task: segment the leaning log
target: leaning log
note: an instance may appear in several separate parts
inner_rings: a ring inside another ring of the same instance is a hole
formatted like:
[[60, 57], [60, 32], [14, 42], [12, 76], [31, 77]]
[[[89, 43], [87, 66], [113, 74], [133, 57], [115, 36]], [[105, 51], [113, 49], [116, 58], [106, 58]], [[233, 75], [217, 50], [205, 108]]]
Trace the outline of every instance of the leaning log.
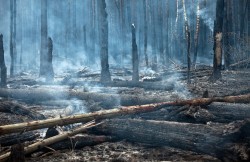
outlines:
[[183, 100], [171, 102], [165, 102], [153, 104], [142, 105], [136, 106], [132, 106], [100, 111], [84, 114], [75, 115], [66, 117], [58, 118], [54, 118], [45, 120], [35, 121], [25, 123], [21, 123], [9, 125], [0, 126], [0, 135], [19, 132], [23, 131], [27, 131], [56, 126], [59, 126], [71, 124], [75, 123], [86, 122], [93, 120], [100, 120], [110, 118], [118, 117], [124, 115], [128, 115], [140, 113], [153, 111], [158, 110], [165, 107], [172, 106], [181, 106], [190, 105], [194, 106], [203, 105], [208, 105], [213, 102], [218, 102], [241, 103], [249, 103], [250, 101], [250, 94], [246, 95], [234, 96], [221, 97], [207, 98], [200, 98], [189, 100]]
[[41, 101], [51, 100], [66, 99], [76, 98], [82, 100], [92, 100], [101, 104], [101, 106], [108, 108], [121, 105], [122, 106], [140, 105], [145, 104], [161, 102], [169, 100], [169, 97], [154, 97], [139, 95], [133, 95], [113, 94], [95, 93], [79, 91], [71, 90], [62, 90], [56, 89], [58, 90], [38, 89], [7, 89], [1, 88], [0, 91], [0, 97], [19, 99], [29, 102], [35, 103]]
[[234, 143], [242, 142], [246, 137], [249, 137], [250, 130], [249, 129], [250, 124], [250, 120], [236, 122], [228, 124], [219, 124], [211, 123], [207, 125], [199, 124], [182, 123], [165, 121], [144, 120], [134, 119], [113, 119], [111, 120], [107, 120], [102, 124], [94, 128], [94, 131], [108, 135], [114, 136], [120, 139], [125, 139], [131, 142], [144, 143], [153, 146], [167, 146], [195, 152], [205, 154], [211, 155], [221, 159], [224, 157], [230, 158], [232, 160], [230, 161], [248, 160], [250, 159], [248, 156], [247, 159], [242, 159], [236, 150], [231, 148], [234, 147]]
[[[77, 134], [82, 133], [87, 131], [87, 129], [91, 128], [99, 124], [95, 124], [95, 122], [91, 122], [81, 126], [80, 127], [68, 132], [63, 133], [56, 136], [51, 137], [41, 141], [37, 142], [26, 147], [24, 149], [25, 154], [29, 154], [46, 146], [51, 145], [57, 142], [67, 139], [69, 137], [73, 136]], [[9, 152], [0, 156], [0, 162], [8, 160], [9, 156], [10, 156], [10, 152]]]

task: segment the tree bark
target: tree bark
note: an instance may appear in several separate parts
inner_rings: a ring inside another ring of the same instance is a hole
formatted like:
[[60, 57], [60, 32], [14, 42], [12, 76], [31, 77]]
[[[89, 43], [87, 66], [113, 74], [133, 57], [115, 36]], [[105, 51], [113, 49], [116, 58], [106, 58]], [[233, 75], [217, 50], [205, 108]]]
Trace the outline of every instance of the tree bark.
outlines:
[[0, 34], [0, 60], [1, 76], [1, 84], [0, 86], [2, 87], [6, 87], [7, 83], [6, 84], [7, 80], [7, 69], [5, 64], [4, 53], [3, 40], [3, 36], [4, 35]]
[[108, 15], [106, 11], [106, 4], [105, 0], [99, 0], [97, 1], [99, 10], [100, 17], [99, 15], [100, 29], [100, 42], [101, 50], [100, 48], [101, 55], [100, 53], [101, 61], [101, 82], [109, 82], [111, 81], [111, 77], [109, 69], [108, 51], [108, 39], [109, 41], [108, 32], [108, 21], [107, 19]]
[[224, 0], [217, 0], [216, 9], [216, 20], [214, 24], [214, 54], [213, 69], [213, 73], [210, 79], [211, 81], [215, 81], [221, 78], [222, 59], [222, 39], [223, 35], [222, 33], [223, 29], [224, 5]]
[[132, 62], [133, 70], [132, 81], [134, 82], [138, 82], [139, 80], [139, 59], [137, 46], [136, 42], [136, 38], [135, 25], [133, 24], [131, 25], [132, 35]]
[[147, 0], [144, 0], [143, 3], [143, 9], [144, 23], [144, 51], [145, 61], [146, 67], [149, 67], [148, 59], [147, 48], [147, 33], [148, 29], [147, 22]]
[[215, 156], [221, 159], [225, 157], [229, 159], [234, 161], [245, 160], [249, 160], [249, 156], [247, 159], [243, 159], [236, 150], [233, 149], [234, 143], [241, 142], [245, 139], [249, 137], [249, 130], [250, 122], [249, 120], [245, 121], [236, 122], [228, 124], [211, 124], [207, 125], [199, 124], [182, 123], [165, 121], [144, 120], [134, 119], [114, 119], [112, 120], [107, 120], [102, 124], [95, 128], [94, 129], [102, 133], [114, 136], [120, 139], [125, 139], [131, 142], [136, 142], [148, 144], [152, 146], [165, 146], [177, 148], [185, 150], [193, 151], [199, 153], [204, 153], [210, 155]]
[[198, 46], [199, 38], [200, 22], [200, 7], [199, 0], [198, 0], [197, 5], [197, 9], [196, 24], [196, 29], [194, 41], [195, 41], [194, 44], [194, 55], [193, 62], [193, 66], [197, 65], [196, 64], [198, 53]]
[[51, 38], [49, 36], [47, 43], [48, 43], [47, 46], [48, 51], [47, 52], [47, 61], [46, 59], [47, 64], [46, 71], [46, 81], [48, 82], [52, 82], [54, 79], [54, 73], [52, 59], [53, 61], [53, 42]]
[[100, 120], [104, 119], [117, 117], [119, 116], [136, 114], [146, 112], [155, 111], [165, 107], [172, 106], [183, 106], [187, 105], [198, 106], [202, 106], [211, 104], [213, 102], [218, 102], [241, 103], [249, 103], [250, 101], [250, 95], [248, 94], [249, 95], [231, 96], [224, 97], [204, 98], [200, 98], [189, 100], [185, 100], [170, 102], [165, 102], [153, 104], [125, 107], [108, 110], [94, 112], [92, 113], [75, 115], [61, 118], [57, 118], [38, 121], [36, 121], [25, 123], [21, 123], [13, 125], [10, 125], [0, 126], [0, 135], [18, 132], [25, 131], [35, 130], [38, 129], [52, 127], [58, 125], [58, 126], [65, 125], [82, 122], [87, 122], [95, 119], [96, 120]]
[[48, 42], [47, 41], [48, 37], [47, 20], [47, 0], [41, 0], [41, 41], [40, 58], [40, 76], [46, 76], [47, 70], [47, 62], [48, 58], [47, 49]]

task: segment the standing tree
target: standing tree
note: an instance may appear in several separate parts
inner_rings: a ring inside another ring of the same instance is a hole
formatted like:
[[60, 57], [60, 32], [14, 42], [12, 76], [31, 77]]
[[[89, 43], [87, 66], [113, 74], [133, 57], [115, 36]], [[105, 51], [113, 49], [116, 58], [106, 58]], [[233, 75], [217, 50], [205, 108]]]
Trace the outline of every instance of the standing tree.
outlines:
[[47, 55], [47, 61], [46, 59], [47, 63], [47, 68], [46, 77], [46, 81], [49, 82], [53, 81], [54, 77], [54, 73], [52, 61], [53, 59], [53, 53], [52, 55], [53, 51], [53, 42], [51, 38], [49, 36], [48, 41], [48, 45], [47, 50], [48, 48]]
[[143, 11], [144, 15], [143, 13], [144, 17], [144, 50], [145, 60], [146, 66], [147, 68], [149, 63], [148, 62], [147, 45], [147, 29], [148, 31], [147, 22], [148, 24], [147, 19], [147, 0], [144, 0], [143, 3]]
[[210, 78], [211, 81], [215, 81], [221, 78], [221, 74], [222, 60], [222, 37], [223, 25], [224, 7], [224, 0], [217, 0], [216, 9], [216, 19], [214, 25], [214, 53], [213, 68], [213, 72], [211, 77]]
[[0, 34], [0, 60], [1, 76], [1, 87], [6, 87], [7, 73], [7, 69], [5, 64], [4, 53], [3, 40], [3, 36], [4, 35]]
[[132, 31], [132, 60], [133, 72], [132, 81], [137, 82], [139, 81], [139, 62], [138, 51], [136, 42], [136, 38], [135, 27], [133, 23], [131, 27]]
[[198, 0], [197, 4], [197, 8], [196, 23], [196, 30], [194, 40], [194, 52], [193, 65], [195, 66], [197, 60], [198, 50], [198, 41], [199, 37], [200, 21], [200, 9], [199, 0]]
[[47, 0], [41, 0], [41, 41], [40, 58], [40, 76], [46, 76], [47, 68], [47, 59], [48, 61], [47, 55], [48, 57], [47, 50], [47, 41], [48, 37], [47, 24]]
[[10, 0], [10, 55], [11, 59], [10, 74], [11, 78], [13, 76], [15, 71], [16, 55], [17, 55], [16, 52], [16, 0]]
[[182, 0], [183, 4], [184, 21], [186, 22], [184, 22], [185, 26], [185, 33], [187, 44], [187, 56], [188, 72], [188, 77], [187, 81], [188, 83], [192, 82], [190, 80], [190, 70], [191, 64], [190, 49], [190, 32], [188, 22], [186, 10], [185, 4], [185, 0]]
[[98, 6], [97, 4], [99, 11], [99, 20], [100, 28], [99, 26], [100, 32], [100, 43], [101, 49], [100, 49], [101, 67], [101, 82], [109, 82], [111, 81], [111, 77], [109, 69], [108, 52], [108, 24], [107, 17], [108, 15], [106, 11], [106, 5], [105, 0], [98, 0]]

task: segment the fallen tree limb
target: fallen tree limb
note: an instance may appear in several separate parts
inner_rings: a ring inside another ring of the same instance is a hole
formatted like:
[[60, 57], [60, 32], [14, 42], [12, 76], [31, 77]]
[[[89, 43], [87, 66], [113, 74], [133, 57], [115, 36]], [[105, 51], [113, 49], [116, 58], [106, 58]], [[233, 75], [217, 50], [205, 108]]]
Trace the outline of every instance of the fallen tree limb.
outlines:
[[221, 159], [225, 157], [229, 158], [233, 161], [245, 160], [249, 160], [250, 156], [244, 159], [239, 155], [237, 151], [232, 149], [235, 143], [239, 143], [243, 141], [246, 137], [249, 137], [249, 130], [250, 122], [249, 120], [237, 122], [235, 122], [228, 124], [208, 124], [210, 125], [198, 124], [183, 123], [164, 121], [145, 120], [131, 119], [113, 119], [111, 120], [107, 120], [102, 124], [94, 128], [94, 131], [108, 135], [114, 136], [120, 139], [125, 139], [131, 142], [137, 142], [151, 145], [152, 146], [167, 146], [195, 152], [200, 153], [211, 155], [217, 157]]
[[169, 98], [167, 97], [158, 97], [160, 96], [154, 97], [138, 95], [125, 95], [97, 93], [69, 90], [61, 90], [39, 89], [8, 89], [0, 88], [0, 97], [19, 99], [24, 100], [28, 102], [36, 102], [50, 100], [66, 99], [70, 99], [75, 98], [83, 100], [92, 100], [96, 102], [100, 102], [100, 104], [104, 107], [110, 108], [116, 106], [120, 106], [118, 105], [124, 106], [139, 105], [153, 103], [161, 102], [169, 100]]
[[250, 94], [246, 95], [234, 96], [221, 97], [207, 98], [200, 98], [188, 100], [184, 100], [169, 102], [164, 102], [160, 103], [143, 105], [118, 108], [114, 109], [99, 111], [91, 113], [75, 115], [66, 117], [49, 119], [44, 120], [21, 123], [9, 125], [0, 126], [0, 135], [18, 132], [25, 131], [35, 130], [38, 129], [51, 127], [55, 126], [59, 126], [71, 124], [75, 123], [86, 122], [96, 119], [96, 120], [100, 120], [110, 118], [112, 118], [124, 115], [128, 115], [146, 112], [154, 111], [159, 109], [162, 108], [170, 106], [180, 106], [191, 105], [195, 106], [204, 105], [208, 105], [213, 102], [218, 102], [241, 103], [249, 103], [250, 101]]
[[[63, 133], [56, 136], [51, 137], [35, 143], [28, 146], [24, 148], [24, 150], [25, 154], [29, 154], [35, 151], [44, 147], [66, 139], [69, 137], [73, 136], [80, 133], [86, 132], [86, 130], [99, 124], [95, 124], [95, 122], [90, 122], [86, 124], [81, 126], [80, 127], [68, 132]], [[0, 162], [8, 160], [9, 156], [10, 156], [10, 152], [9, 152], [0, 156]]]

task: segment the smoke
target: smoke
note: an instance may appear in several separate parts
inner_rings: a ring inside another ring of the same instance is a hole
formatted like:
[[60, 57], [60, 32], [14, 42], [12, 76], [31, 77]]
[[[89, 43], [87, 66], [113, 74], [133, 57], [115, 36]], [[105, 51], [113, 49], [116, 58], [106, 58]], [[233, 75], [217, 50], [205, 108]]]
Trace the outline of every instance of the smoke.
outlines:
[[[216, 1], [214, 0], [209, 0], [211, 1], [206, 1], [206, 6], [202, 6], [201, 4], [200, 15], [201, 19], [202, 19], [212, 32], [214, 29], [214, 22], [216, 14]], [[200, 2], [203, 3], [205, 2]]]

